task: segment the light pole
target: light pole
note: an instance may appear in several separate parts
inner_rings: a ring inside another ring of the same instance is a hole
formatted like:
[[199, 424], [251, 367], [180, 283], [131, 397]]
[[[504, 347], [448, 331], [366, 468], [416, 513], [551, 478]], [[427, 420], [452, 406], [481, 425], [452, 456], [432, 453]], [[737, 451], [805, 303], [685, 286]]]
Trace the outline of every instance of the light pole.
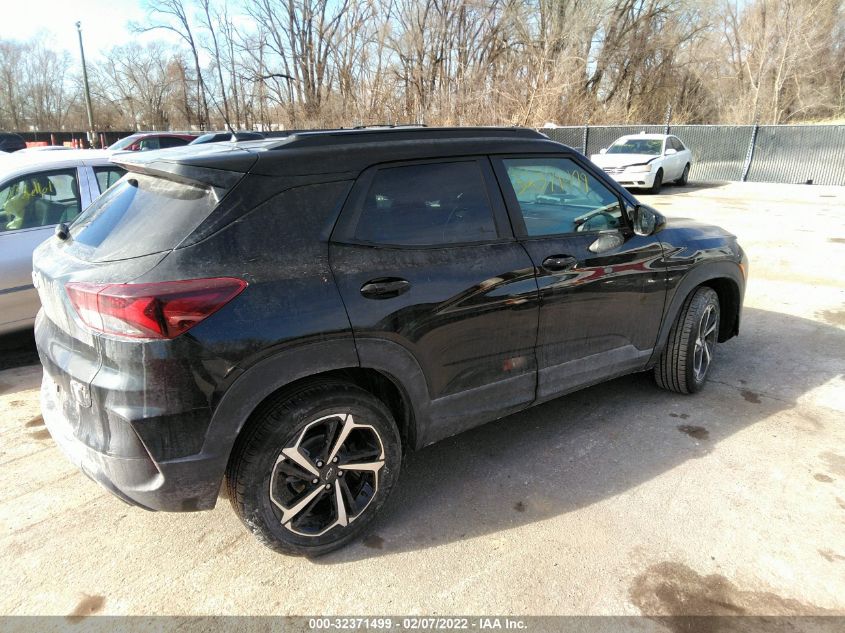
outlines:
[[94, 129], [93, 114], [88, 78], [82, 38], [81, 20], [75, 23], [78, 33], [83, 75], [83, 79], [89, 128], [88, 134], [90, 147], [94, 147], [96, 138]]

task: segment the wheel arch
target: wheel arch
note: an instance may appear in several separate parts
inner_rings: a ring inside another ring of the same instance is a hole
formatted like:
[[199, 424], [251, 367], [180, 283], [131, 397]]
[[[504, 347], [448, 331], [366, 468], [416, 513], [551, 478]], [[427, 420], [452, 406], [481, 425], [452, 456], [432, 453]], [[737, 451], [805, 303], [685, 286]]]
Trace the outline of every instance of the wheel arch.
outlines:
[[214, 410], [201, 454], [209, 458], [210, 478], [222, 480], [235, 443], [261, 406], [269, 400], [285, 393], [292, 393], [306, 385], [325, 380], [341, 380], [358, 386], [383, 402], [390, 410], [398, 426], [404, 450], [417, 449], [418, 426], [420, 418], [428, 409], [427, 388], [424, 381], [420, 384], [413, 384], [423, 376], [418, 364], [409, 352], [397, 344], [386, 341], [377, 344], [377, 355], [372, 354], [371, 346], [365, 345], [364, 357], [372, 361], [367, 364], [359, 360], [355, 342], [349, 338], [308, 344], [280, 352], [262, 360], [240, 374], [229, 387]]
[[653, 366], [666, 346], [671, 328], [676, 321], [686, 299], [698, 288], [704, 286], [710, 287], [717, 293], [720, 303], [720, 315], [719, 342], [723, 342], [738, 334], [745, 287], [745, 281], [737, 264], [731, 261], [722, 261], [700, 265], [687, 272], [678, 284], [673, 293], [667, 300], [667, 307], [658, 335], [657, 344], [648, 365]]
[[718, 294], [720, 309], [720, 322], [718, 342], [724, 342], [737, 335], [739, 328], [740, 289], [736, 281], [726, 277], [716, 277], [702, 283], [698, 287], [704, 286], [712, 288]]
[[270, 394], [256, 406], [241, 428], [240, 435], [257, 410], [267, 401], [299, 390], [308, 385], [321, 382], [339, 381], [355, 385], [375, 397], [387, 406], [394, 418], [402, 440], [403, 452], [415, 445], [416, 436], [413, 409], [406, 391], [396, 378], [381, 371], [369, 367], [353, 366], [324, 371], [303, 377], [286, 384]]

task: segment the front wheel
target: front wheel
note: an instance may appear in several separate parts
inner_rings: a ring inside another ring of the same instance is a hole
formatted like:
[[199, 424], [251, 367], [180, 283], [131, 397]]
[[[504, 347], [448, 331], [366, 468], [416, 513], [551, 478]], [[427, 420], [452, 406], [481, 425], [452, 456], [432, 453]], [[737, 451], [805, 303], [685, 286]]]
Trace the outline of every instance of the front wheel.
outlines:
[[655, 175], [653, 183], [651, 187], [646, 191], [650, 194], [654, 195], [659, 194], [662, 185], [663, 177], [663, 170], [659, 169]]
[[678, 393], [687, 394], [699, 392], [704, 385], [711, 365], [718, 337], [720, 314], [720, 306], [717, 293], [709, 287], [699, 287], [687, 298], [670, 332], [668, 341], [654, 370], [655, 379], [659, 387]]
[[360, 535], [384, 503], [397, 480], [401, 464], [401, 448], [398, 430], [387, 407], [367, 392], [352, 384], [331, 381], [312, 384], [290, 394], [272, 399], [260, 408], [236, 444], [226, 472], [229, 498], [235, 511], [246, 526], [263, 544], [282, 553], [315, 556], [337, 549]]

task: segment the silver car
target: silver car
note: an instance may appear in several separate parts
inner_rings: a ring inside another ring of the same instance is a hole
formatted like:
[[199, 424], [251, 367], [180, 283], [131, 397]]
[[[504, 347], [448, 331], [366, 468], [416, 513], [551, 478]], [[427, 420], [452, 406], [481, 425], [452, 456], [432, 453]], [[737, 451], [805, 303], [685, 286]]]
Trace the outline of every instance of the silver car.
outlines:
[[108, 161], [113, 152], [90, 150], [69, 150], [58, 152], [37, 152], [26, 154], [13, 154], [0, 158], [0, 334], [32, 327], [40, 303], [31, 278], [33, 250], [53, 233], [56, 225], [63, 222], [69, 223], [96, 198], [126, 172]]

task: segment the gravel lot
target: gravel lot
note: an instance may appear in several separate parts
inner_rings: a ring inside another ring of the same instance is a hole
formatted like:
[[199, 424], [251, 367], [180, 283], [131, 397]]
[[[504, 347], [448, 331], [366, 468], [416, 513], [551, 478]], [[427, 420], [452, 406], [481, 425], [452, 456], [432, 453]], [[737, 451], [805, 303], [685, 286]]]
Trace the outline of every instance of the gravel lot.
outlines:
[[124, 505], [74, 469], [58, 451], [40, 419], [37, 396], [40, 373], [29, 336], [0, 340], [0, 460], [3, 485], [0, 489], [0, 613], [69, 615], [71, 623], [90, 614], [729, 614], [845, 614], [845, 212], [845, 187], [738, 184], [665, 189], [661, 195], [641, 197], [670, 216], [688, 216], [724, 226], [738, 235], [752, 262], [741, 336], [721, 346], [706, 391], [690, 398], [658, 391], [648, 375], [635, 375], [597, 386], [455, 437], [411, 456], [397, 492], [366, 540], [315, 561], [278, 556], [256, 543], [237, 520], [224, 498], [212, 512], [179, 515], [150, 513]]

